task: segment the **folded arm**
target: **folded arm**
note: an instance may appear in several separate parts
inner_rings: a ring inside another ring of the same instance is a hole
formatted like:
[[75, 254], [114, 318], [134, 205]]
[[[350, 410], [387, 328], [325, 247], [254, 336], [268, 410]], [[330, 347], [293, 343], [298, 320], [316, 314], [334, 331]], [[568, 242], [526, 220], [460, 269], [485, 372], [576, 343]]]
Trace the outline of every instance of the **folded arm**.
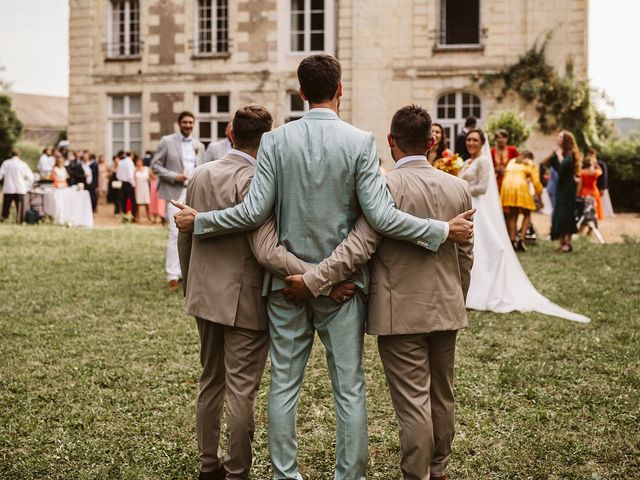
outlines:
[[160, 181], [171, 185], [175, 185], [179, 183], [176, 179], [181, 172], [176, 172], [166, 168], [166, 164], [168, 152], [168, 146], [166, 140], [162, 139], [159, 144], [155, 155], [151, 163], [151, 169], [157, 176]]
[[356, 191], [364, 216], [373, 229], [385, 236], [414, 243], [422, 247], [436, 252], [439, 247], [447, 238], [449, 231], [449, 225], [445, 222], [429, 219], [420, 219], [397, 209], [387, 188], [384, 179], [379, 171], [379, 164], [373, 137], [370, 133], [365, 140], [356, 170]]
[[224, 210], [199, 213], [195, 216], [194, 229], [194, 234], [200, 238], [206, 238], [241, 231], [252, 230], [263, 224], [267, 219], [274, 207], [276, 194], [276, 181], [271, 144], [268, 134], [264, 134], [262, 139], [258, 155], [257, 169], [248, 193], [242, 202], [235, 206]]

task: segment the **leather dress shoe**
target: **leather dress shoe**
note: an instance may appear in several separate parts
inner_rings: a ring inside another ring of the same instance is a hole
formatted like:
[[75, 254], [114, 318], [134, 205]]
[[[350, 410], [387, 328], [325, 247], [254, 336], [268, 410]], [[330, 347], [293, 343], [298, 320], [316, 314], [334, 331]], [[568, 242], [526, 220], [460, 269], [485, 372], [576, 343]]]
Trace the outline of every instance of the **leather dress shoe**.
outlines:
[[210, 472], [200, 472], [198, 479], [201, 480], [226, 480], [226, 471], [222, 465], [217, 469]]

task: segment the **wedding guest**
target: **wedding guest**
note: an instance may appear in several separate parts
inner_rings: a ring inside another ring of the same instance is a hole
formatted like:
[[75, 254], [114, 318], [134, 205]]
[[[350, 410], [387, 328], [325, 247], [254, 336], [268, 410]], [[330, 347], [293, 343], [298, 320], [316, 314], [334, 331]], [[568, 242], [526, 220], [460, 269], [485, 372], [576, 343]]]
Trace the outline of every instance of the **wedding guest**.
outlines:
[[232, 129], [232, 121], [229, 121], [225, 128], [225, 138], [219, 141], [211, 142], [208, 146], [206, 150], [205, 157], [205, 162], [213, 161], [218, 160], [224, 158], [227, 154], [232, 148], [232, 142], [230, 133]]
[[148, 166], [144, 166], [144, 160], [136, 155], [134, 155], [135, 159], [135, 195], [136, 203], [138, 207], [136, 215], [136, 221], [139, 222], [139, 219], [141, 207], [144, 207], [146, 213], [146, 217], [149, 222], [151, 222], [150, 210], [149, 206], [150, 202], [150, 185], [149, 183], [152, 176], [155, 177]]
[[556, 193], [556, 202], [552, 215], [551, 240], [559, 240], [559, 246], [557, 250], [564, 253], [572, 252], [571, 235], [577, 232], [575, 217], [575, 208], [577, 188], [577, 183], [582, 165], [583, 155], [578, 148], [573, 134], [563, 129], [558, 135], [558, 144], [554, 150], [543, 162], [550, 165], [558, 174]]
[[433, 123], [431, 129], [431, 136], [435, 139], [435, 143], [428, 152], [427, 157], [430, 164], [433, 165], [435, 161], [446, 156], [452, 155], [452, 152], [448, 148], [448, 142], [445, 131], [441, 124], [437, 123]]
[[[530, 223], [531, 211], [538, 210], [531, 192], [530, 185], [534, 186], [536, 195], [541, 198], [542, 186], [539, 179], [537, 168], [533, 162], [533, 153], [524, 150], [520, 156], [509, 161], [504, 170], [502, 185], [500, 192], [502, 206], [506, 216], [508, 234], [514, 250], [526, 252], [525, 239]], [[517, 236], [517, 224], [519, 215], [524, 215], [522, 225]]]
[[97, 196], [98, 174], [97, 162], [94, 155], [87, 152], [84, 152], [82, 156], [82, 165], [85, 176], [84, 189], [88, 191], [90, 195], [92, 210], [95, 213], [97, 205]]
[[143, 160], [143, 165], [149, 168], [153, 159], [153, 154], [151, 151], [147, 150], [144, 155]]
[[86, 177], [81, 158], [79, 153], [75, 151], [73, 153], [73, 158], [66, 167], [69, 174], [69, 185], [84, 184], [86, 181]]
[[[195, 119], [194, 114], [185, 110], [179, 114], [177, 120], [179, 131], [163, 137], [158, 145], [156, 153], [151, 165], [152, 171], [158, 176], [159, 182], [158, 196], [168, 202], [173, 199], [183, 202], [186, 195], [186, 187], [189, 178], [197, 166], [202, 165], [205, 160], [205, 153], [203, 144], [192, 137]], [[168, 233], [165, 264], [167, 283], [170, 289], [176, 289], [181, 278], [181, 273], [177, 247], [178, 230], [173, 215], [179, 210], [171, 204], [166, 203], [166, 214], [168, 226]]]
[[126, 152], [121, 151], [117, 153], [120, 160], [116, 172], [116, 179], [121, 182], [120, 211], [124, 214], [131, 214], [134, 219], [137, 214], [137, 207], [134, 188], [135, 186], [135, 167], [129, 152]]
[[109, 169], [107, 165], [105, 160], [104, 155], [99, 155], [97, 164], [98, 170], [98, 199], [99, 203], [106, 203], [109, 186]]
[[34, 175], [27, 163], [20, 159], [20, 151], [14, 150], [11, 158], [4, 161], [0, 166], [0, 178], [3, 182], [3, 200], [1, 218], [3, 222], [8, 218], [11, 205], [14, 202], [16, 210], [16, 223], [22, 223], [24, 215], [24, 198], [26, 194], [32, 186], [34, 181]]
[[122, 183], [118, 180], [116, 174], [120, 160], [118, 155], [113, 156], [111, 165], [109, 168], [109, 181], [107, 197], [107, 203], [114, 203], [114, 215], [118, 216], [121, 212], [121, 207], [120, 209], [121, 202], [120, 198], [121, 194], [121, 187]]
[[455, 151], [461, 158], [465, 160], [469, 158], [469, 153], [467, 149], [466, 143], [466, 139], [468, 132], [476, 128], [477, 124], [477, 120], [474, 116], [469, 116], [465, 121], [465, 126], [457, 136], [455, 140]]
[[52, 155], [52, 150], [50, 147], [46, 147], [43, 151], [39, 159], [37, 168], [41, 178], [45, 179], [49, 178], [53, 169], [55, 165], [55, 159]]
[[600, 220], [603, 218], [603, 209], [601, 195], [597, 183], [603, 173], [597, 159], [597, 153], [595, 149], [590, 148], [584, 161], [580, 173], [580, 190], [578, 196], [581, 197], [585, 197], [589, 196], [594, 198], [596, 210], [597, 219]]
[[67, 170], [64, 165], [64, 159], [59, 153], [56, 159], [55, 167], [52, 170], [51, 177], [54, 187], [59, 188], [69, 187], [68, 186], [69, 175]]
[[513, 159], [518, 157], [519, 155], [517, 148], [508, 144], [509, 136], [509, 132], [504, 129], [498, 129], [495, 134], [495, 146], [491, 148], [491, 153], [499, 191], [502, 185], [504, 171], [508, 163]]

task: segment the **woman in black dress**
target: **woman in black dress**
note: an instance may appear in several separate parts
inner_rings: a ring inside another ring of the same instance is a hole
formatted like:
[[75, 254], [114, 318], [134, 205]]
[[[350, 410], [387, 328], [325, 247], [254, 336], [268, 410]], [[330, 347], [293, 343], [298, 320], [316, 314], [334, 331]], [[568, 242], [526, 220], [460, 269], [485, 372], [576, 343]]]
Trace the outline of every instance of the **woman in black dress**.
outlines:
[[571, 235], [577, 232], [575, 217], [575, 208], [577, 188], [577, 180], [583, 159], [583, 155], [578, 148], [573, 133], [563, 130], [558, 134], [556, 147], [551, 155], [542, 162], [548, 164], [558, 172], [558, 177], [556, 191], [556, 200], [552, 215], [551, 240], [559, 239], [560, 243], [558, 250], [564, 253], [572, 252]]

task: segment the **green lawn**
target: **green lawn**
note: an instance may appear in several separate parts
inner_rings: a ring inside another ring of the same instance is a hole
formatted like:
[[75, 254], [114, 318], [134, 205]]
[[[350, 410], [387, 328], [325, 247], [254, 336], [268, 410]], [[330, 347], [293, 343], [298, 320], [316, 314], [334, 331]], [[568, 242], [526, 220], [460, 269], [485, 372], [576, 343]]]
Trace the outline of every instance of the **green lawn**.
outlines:
[[[164, 233], [163, 229], [132, 227], [86, 230], [50, 226], [24, 227], [2, 224], [0, 234], [0, 479], [195, 479], [198, 467], [194, 427], [194, 405], [199, 371], [197, 333], [193, 319], [183, 315], [181, 293], [168, 293], [163, 282]], [[550, 243], [543, 243], [520, 257], [534, 284], [552, 300], [592, 317], [589, 326], [534, 314], [499, 315], [473, 312], [470, 316], [471, 328], [460, 335], [456, 384], [458, 408], [456, 440], [449, 473], [452, 479], [640, 479], [640, 340], [638, 314], [640, 303], [640, 243], [599, 246], [579, 241], [574, 255], [555, 254]], [[303, 473], [315, 480], [332, 479], [333, 451], [333, 407], [321, 344], [317, 341], [306, 377], [299, 415], [300, 462]], [[369, 406], [370, 479], [393, 480], [399, 478], [399, 450], [394, 417], [373, 338], [368, 338], [366, 354]], [[254, 479], [270, 479], [265, 430], [267, 384], [265, 380], [258, 399]]]

